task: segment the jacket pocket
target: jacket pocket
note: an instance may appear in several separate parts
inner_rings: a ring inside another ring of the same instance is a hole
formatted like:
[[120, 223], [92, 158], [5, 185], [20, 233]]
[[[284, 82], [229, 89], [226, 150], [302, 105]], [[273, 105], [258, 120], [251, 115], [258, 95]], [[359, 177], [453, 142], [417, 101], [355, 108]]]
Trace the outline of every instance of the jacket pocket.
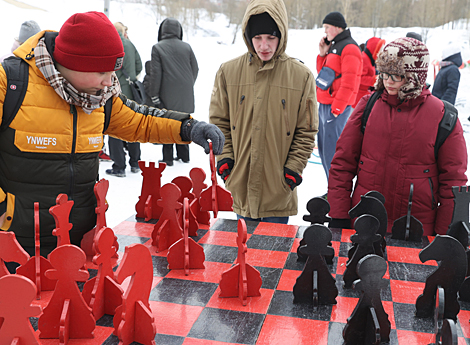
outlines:
[[414, 189], [412, 199], [412, 205], [417, 207], [417, 209], [424, 210], [434, 210], [437, 206], [438, 199], [437, 198], [438, 176], [438, 170], [436, 165], [408, 165], [405, 174], [406, 177], [402, 192], [403, 197], [406, 197], [406, 202], [408, 199], [411, 183], [413, 183]]
[[245, 95], [242, 95], [239, 102], [238, 108], [236, 112], [234, 118], [233, 116], [232, 130], [235, 130], [237, 126], [237, 122], [239, 118], [241, 112], [243, 108], [243, 103], [245, 99]]
[[283, 115], [285, 123], [286, 129], [286, 135], [289, 136], [290, 136], [291, 132], [290, 131], [290, 126], [288, 112], [286, 108], [286, 103], [285, 99], [282, 99], [281, 101], [283, 109]]
[[13, 194], [7, 193], [6, 199], [7, 205], [7, 209], [5, 213], [5, 219], [3, 224], [0, 229], [1, 230], [8, 231], [12, 223], [15, 209], [15, 197]]
[[361, 192], [365, 190], [366, 192], [372, 190], [376, 190], [375, 181], [376, 171], [377, 165], [377, 161], [368, 158], [364, 156], [361, 156], [357, 167], [357, 185], [361, 187]]

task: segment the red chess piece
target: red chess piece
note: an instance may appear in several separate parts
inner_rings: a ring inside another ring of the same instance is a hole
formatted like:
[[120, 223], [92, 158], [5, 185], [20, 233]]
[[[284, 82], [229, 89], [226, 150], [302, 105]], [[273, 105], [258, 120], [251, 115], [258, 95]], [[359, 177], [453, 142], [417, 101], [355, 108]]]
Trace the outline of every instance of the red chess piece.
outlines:
[[85, 301], [91, 309], [96, 320], [100, 319], [104, 314], [113, 315], [117, 307], [122, 304], [122, 296], [123, 292], [120, 286], [115, 282], [113, 268], [113, 257], [116, 253], [116, 249], [113, 244], [114, 244], [115, 235], [112, 229], [105, 227], [97, 234], [95, 240], [95, 246], [97, 253], [93, 259], [93, 263], [98, 266], [98, 271], [97, 276], [87, 281], [84, 285], [82, 293]]
[[24, 250], [16, 239], [15, 233], [11, 232], [0, 231], [0, 277], [10, 274], [8, 270], [5, 265], [5, 261], [8, 262], [16, 262], [20, 264], [25, 264], [30, 257], [28, 253]]
[[245, 262], [245, 255], [247, 251], [246, 240], [247, 242], [247, 232], [245, 220], [241, 219], [238, 222], [238, 238], [237, 236], [238, 250], [237, 263], [229, 269], [222, 273], [221, 279], [219, 285], [221, 293], [220, 291], [219, 297], [236, 297], [238, 296], [243, 305], [247, 305], [247, 297], [261, 296], [260, 290], [262, 283], [259, 271]]
[[44, 275], [47, 270], [52, 268], [52, 266], [48, 259], [45, 258], [40, 255], [40, 238], [39, 215], [39, 205], [36, 201], [34, 204], [34, 213], [35, 235], [35, 256], [31, 257], [25, 264], [17, 268], [16, 273], [25, 276], [35, 282], [37, 291], [37, 298], [39, 301], [41, 291], [50, 291], [54, 289], [56, 282], [49, 279]]
[[122, 305], [117, 308], [115, 314], [113, 321], [114, 327], [114, 334], [117, 335], [122, 345], [128, 345], [134, 341], [143, 344], [155, 345], [156, 328], [153, 315], [149, 303], [149, 296], [152, 288], [153, 274], [153, 266], [150, 252], [147, 247], [141, 244], [133, 244], [125, 248], [125, 252], [121, 263], [116, 272], [116, 281], [121, 284], [125, 278], [131, 276], [130, 283], [123, 297]]
[[[195, 199], [195, 195], [190, 191], [193, 187], [192, 182], [190, 178], [185, 176], [178, 176], [171, 181], [180, 188], [181, 195], [178, 201], [182, 203], [185, 198], [187, 198], [190, 204]], [[194, 212], [190, 209], [187, 214], [189, 221], [189, 236], [198, 236], [197, 233], [199, 226]], [[182, 208], [178, 212], [178, 218], [181, 222], [183, 219]]]
[[[107, 226], [106, 221], [105, 213], [109, 206], [106, 200], [107, 192], [109, 188], [109, 181], [105, 179], [102, 179], [96, 183], [94, 187], [94, 193], [96, 197], [97, 203], [97, 207], [95, 208], [95, 212], [97, 215], [97, 222], [95, 227], [84, 235], [82, 240], [80, 246], [88, 257], [92, 257], [96, 254], [96, 250], [94, 247], [95, 236], [102, 228]], [[114, 245], [116, 248], [116, 252], [119, 248], [119, 245], [117, 241], [117, 237], [115, 237]], [[112, 257], [117, 260], [118, 256], [116, 255]]]
[[183, 204], [184, 204], [183, 211], [183, 220], [184, 224], [183, 229], [183, 238], [174, 243], [169, 249], [167, 257], [168, 265], [168, 269], [185, 269], [185, 275], [189, 275], [189, 269], [195, 269], [204, 268], [205, 255], [202, 247], [191, 238], [188, 236], [189, 220], [189, 202], [188, 198], [185, 198]]
[[42, 311], [41, 306], [32, 306], [31, 303], [35, 298], [36, 292], [36, 288], [33, 282], [27, 278], [19, 275], [8, 275], [0, 278], [0, 345], [13, 344], [17, 338], [17, 344], [34, 345], [39, 344], [34, 334], [34, 331], [28, 317], [38, 316]]
[[139, 161], [139, 166], [142, 172], [143, 180], [141, 194], [135, 208], [137, 213], [135, 217], [149, 219], [159, 219], [162, 211], [162, 207], [158, 205], [158, 200], [160, 199], [161, 179], [163, 170], [167, 167], [165, 163], [160, 163], [158, 168], [155, 167], [155, 162], [150, 162], [147, 168], [145, 161]]
[[158, 222], [156, 223], [152, 232], [152, 245], [156, 246], [158, 252], [168, 249], [169, 247], [183, 236], [182, 229], [177, 216], [177, 211], [182, 208], [182, 204], [178, 201], [181, 194], [180, 190], [174, 183], [168, 183], [161, 188], [161, 199], [157, 202], [163, 209], [162, 213]]
[[195, 196], [195, 199], [190, 202], [191, 209], [196, 216], [196, 218], [199, 224], [210, 225], [210, 213], [207, 211], [202, 211], [200, 205], [199, 201], [202, 190], [207, 189], [207, 184], [204, 183], [206, 175], [203, 169], [199, 168], [193, 168], [190, 172], [190, 177], [193, 184], [193, 188], [192, 192]]
[[202, 192], [200, 197], [200, 201], [201, 210], [206, 211], [213, 211], [214, 218], [217, 218], [218, 211], [233, 211], [232, 204], [233, 206], [233, 199], [230, 192], [225, 189], [217, 184], [216, 172], [215, 159], [212, 148], [212, 143], [209, 143], [210, 149], [210, 160], [211, 176], [212, 186]]
[[[86, 281], [89, 276], [88, 271], [80, 269], [84, 266], [86, 259], [86, 255], [79, 247], [72, 245], [64, 245], [53, 250], [49, 255], [50, 260], [54, 268], [46, 272], [46, 276], [53, 280], [57, 280], [56, 287], [48, 305], [44, 308], [43, 313], [39, 318], [38, 325], [40, 332], [40, 338], [63, 338], [67, 333], [70, 338], [78, 339], [87, 338], [92, 338], [95, 327], [95, 320], [90, 309], [84, 300], [77, 285], [76, 281]], [[61, 328], [61, 322], [63, 326], [67, 317], [69, 320], [68, 326], [65, 330]]]
[[68, 200], [68, 196], [65, 194], [59, 194], [56, 199], [56, 206], [54, 206], [49, 209], [49, 213], [55, 218], [56, 228], [51, 233], [57, 237], [57, 247], [65, 244], [70, 244], [70, 237], [69, 232], [72, 228], [73, 224], [69, 223], [69, 217], [71, 209], [74, 203], [74, 200]]

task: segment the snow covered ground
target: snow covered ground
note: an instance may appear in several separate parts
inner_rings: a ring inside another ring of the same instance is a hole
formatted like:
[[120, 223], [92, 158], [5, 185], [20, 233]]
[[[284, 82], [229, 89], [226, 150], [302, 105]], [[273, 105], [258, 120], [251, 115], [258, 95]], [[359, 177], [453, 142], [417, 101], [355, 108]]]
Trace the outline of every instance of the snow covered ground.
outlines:
[[[221, 63], [244, 53], [246, 49], [241, 34], [237, 34], [235, 43], [231, 45], [233, 38], [233, 27], [229, 26], [225, 17], [218, 15], [212, 20], [202, 14], [197, 29], [189, 29], [184, 32], [184, 40], [192, 46], [199, 63], [199, 74], [195, 87], [196, 105], [195, 118], [202, 121], [208, 121], [208, 112], [211, 92], [215, 75]], [[23, 0], [22, 3], [34, 6], [39, 9], [29, 9], [14, 0], [0, 0], [0, 11], [3, 15], [0, 24], [0, 56], [9, 52], [13, 42], [13, 38], [17, 36], [21, 23], [27, 20], [35, 20], [44, 29], [59, 30], [64, 21], [76, 12], [95, 11], [103, 11], [104, 5], [102, 0], [83, 0], [79, 1], [65, 0]], [[120, 21], [129, 27], [129, 36], [140, 53], [143, 63], [150, 59], [152, 45], [157, 43], [158, 23], [163, 19], [146, 5], [110, 1], [110, 18], [112, 22]], [[112, 177], [105, 174], [105, 170], [111, 167], [111, 163], [103, 162], [100, 166], [100, 178], [107, 178], [110, 183], [107, 199], [110, 206], [107, 213], [108, 226], [112, 227], [135, 214], [135, 205], [141, 192], [142, 174], [132, 174], [128, 166], [125, 178]], [[303, 173], [303, 182], [298, 191], [299, 197], [299, 214], [291, 217], [289, 223], [297, 225], [309, 225], [301, 219], [307, 213], [305, 205], [310, 198], [321, 195], [326, 192], [327, 182], [318, 158], [313, 156]], [[289, 30], [287, 53], [301, 60], [315, 73], [315, 64], [318, 51], [318, 43], [324, 34], [320, 28], [311, 30]], [[431, 55], [431, 62], [440, 60], [442, 48], [450, 41], [457, 42], [462, 45], [464, 61], [470, 60], [469, 30], [464, 29], [452, 30], [445, 26], [429, 30], [426, 43]], [[195, 167], [202, 167], [206, 172], [206, 183], [210, 185], [210, 173], [209, 158], [199, 146], [191, 144], [191, 163], [175, 162], [174, 167], [167, 167], [163, 174], [162, 185], [169, 182], [177, 176], [189, 176], [189, 171]], [[470, 123], [467, 119], [470, 115], [470, 68], [466, 68], [461, 71], [461, 78], [457, 102], [460, 120], [464, 128], [468, 148], [470, 141]], [[376, 35], [389, 42], [396, 38], [405, 36], [408, 31], [422, 32], [422, 28], [386, 28], [377, 30]], [[142, 160], [156, 162], [162, 158], [162, 145], [142, 144]], [[352, 27], [352, 37], [360, 44], [375, 35], [372, 28], [360, 28]], [[218, 217], [234, 219], [235, 215], [230, 212], [221, 212]], [[434, 76], [433, 68], [429, 67], [428, 82], [432, 84]]]

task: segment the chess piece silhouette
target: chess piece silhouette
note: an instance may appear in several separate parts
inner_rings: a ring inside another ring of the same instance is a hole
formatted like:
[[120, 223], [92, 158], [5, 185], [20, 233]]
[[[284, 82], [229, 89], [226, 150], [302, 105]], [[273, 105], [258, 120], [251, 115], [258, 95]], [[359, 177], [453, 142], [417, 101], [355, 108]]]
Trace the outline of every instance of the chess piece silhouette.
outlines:
[[382, 257], [372, 254], [364, 257], [359, 261], [357, 268], [360, 278], [354, 282], [354, 289], [361, 291], [361, 296], [343, 331], [344, 345], [371, 344], [378, 344], [384, 342], [389, 342], [389, 337], [391, 328], [391, 324], [388, 319], [388, 315], [384, 310], [380, 295], [381, 288], [385, 287], [386, 281], [382, 278], [387, 269], [387, 263]]
[[68, 300], [69, 308], [69, 326], [68, 333], [70, 338], [80, 339], [83, 338], [93, 338], [93, 331], [95, 328], [95, 320], [90, 309], [83, 298], [81, 293], [77, 285], [76, 281], [86, 281], [89, 276], [88, 271], [82, 269], [86, 262], [86, 256], [83, 250], [76, 246], [72, 245], [63, 245], [55, 249], [50, 253], [49, 258], [51, 263], [54, 268], [46, 271], [46, 276], [52, 280], [57, 280], [56, 287], [48, 305], [44, 308], [43, 313], [39, 318], [38, 325], [40, 332], [40, 338], [60, 338], [60, 324], [61, 318], [64, 308]]
[[347, 267], [343, 275], [344, 285], [345, 288], [350, 288], [355, 280], [359, 278], [357, 271], [357, 265], [360, 260], [367, 255], [371, 254], [375, 254], [374, 243], [382, 239], [381, 235], [376, 233], [376, 232], [379, 227], [379, 221], [374, 216], [368, 215], [363, 215], [356, 219], [354, 226], [357, 233], [351, 236], [351, 241], [357, 246], [351, 259], [346, 264]]
[[[20, 275], [12, 275], [3, 276], [0, 280], [0, 344], [19, 344], [35, 345], [39, 344], [34, 334], [29, 318], [37, 316], [41, 313], [42, 309], [40, 306], [35, 306], [31, 305], [36, 295], [36, 288], [33, 282], [29, 279]], [[15, 339], [19, 342], [15, 343]]]
[[452, 237], [447, 235], [436, 235], [434, 241], [432, 242], [420, 252], [419, 257], [423, 263], [429, 260], [434, 260], [439, 262], [438, 268], [426, 279], [426, 284], [422, 295], [418, 297], [415, 304], [417, 317], [432, 317], [435, 306], [436, 291], [438, 287], [443, 287], [445, 294], [445, 305], [444, 318], [456, 321], [457, 315], [461, 309], [457, 299], [457, 294], [465, 278], [467, 270], [467, 260], [465, 250], [459, 241]]
[[338, 294], [338, 290], [336, 286], [336, 280], [332, 276], [324, 259], [323, 255], [334, 255], [334, 249], [329, 244], [332, 238], [332, 234], [329, 228], [323, 225], [315, 224], [307, 228], [304, 233], [304, 237], [305, 245], [299, 248], [300, 252], [308, 257], [302, 273], [297, 279], [293, 289], [294, 299], [294, 303], [313, 303], [314, 307], [320, 304], [336, 304], [336, 298]]
[[[349, 216], [353, 219], [365, 214], [373, 215], [379, 222], [379, 226], [377, 233], [381, 235], [382, 239], [380, 240], [382, 241], [374, 242], [374, 246], [375, 254], [384, 257], [384, 254], [386, 246], [386, 242], [385, 238], [387, 230], [388, 220], [387, 213], [384, 204], [384, 197], [379, 192], [375, 191], [371, 191], [362, 196], [360, 201], [349, 211]], [[356, 247], [352, 247], [348, 253], [348, 257], [351, 258]]]

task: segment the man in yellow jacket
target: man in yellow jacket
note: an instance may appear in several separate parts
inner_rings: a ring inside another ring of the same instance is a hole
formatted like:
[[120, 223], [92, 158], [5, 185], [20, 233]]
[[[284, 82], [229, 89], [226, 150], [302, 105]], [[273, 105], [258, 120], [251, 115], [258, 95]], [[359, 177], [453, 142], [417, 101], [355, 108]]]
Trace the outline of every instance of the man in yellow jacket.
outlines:
[[[96, 200], [93, 189], [98, 176], [99, 166], [98, 154], [103, 146], [103, 133], [129, 142], [186, 143], [193, 141], [202, 146], [209, 153], [208, 138], [212, 141], [215, 154], [220, 154], [224, 140], [223, 135], [216, 126], [194, 120], [189, 114], [139, 105], [123, 96], [115, 73], [122, 65], [124, 54], [122, 42], [114, 26], [102, 12], [75, 13], [63, 25], [59, 32], [43, 31], [30, 38], [13, 53], [28, 64], [29, 75], [28, 88], [21, 107], [8, 127], [0, 133], [0, 224], [2, 230], [15, 232], [18, 241], [30, 254], [34, 253], [34, 203], [39, 202], [40, 216], [41, 254], [46, 256], [56, 245], [57, 239], [51, 234], [56, 225], [48, 209], [54, 205], [57, 195], [64, 192], [74, 202], [69, 219], [73, 226], [69, 234], [72, 244], [79, 245], [83, 235], [96, 225]], [[3, 107], [7, 91], [7, 78], [3, 65], [0, 69], [0, 121], [4, 118]], [[109, 100], [112, 104], [109, 125], [104, 132], [105, 113], [104, 106]]]
[[218, 158], [217, 170], [234, 198], [233, 208], [239, 218], [269, 222], [287, 223], [289, 216], [297, 214], [297, 199], [296, 188], [302, 181], [301, 174], [307, 163], [314, 146], [314, 139], [318, 126], [315, 84], [313, 75], [309, 69], [297, 60], [288, 56], [285, 52], [287, 42], [288, 28], [286, 7], [282, 0], [252, 0], [248, 6], [242, 23], [243, 37], [248, 50], [245, 54], [221, 65], [216, 76], [210, 104], [210, 122], [217, 125], [225, 135], [225, 145], [222, 153]]

